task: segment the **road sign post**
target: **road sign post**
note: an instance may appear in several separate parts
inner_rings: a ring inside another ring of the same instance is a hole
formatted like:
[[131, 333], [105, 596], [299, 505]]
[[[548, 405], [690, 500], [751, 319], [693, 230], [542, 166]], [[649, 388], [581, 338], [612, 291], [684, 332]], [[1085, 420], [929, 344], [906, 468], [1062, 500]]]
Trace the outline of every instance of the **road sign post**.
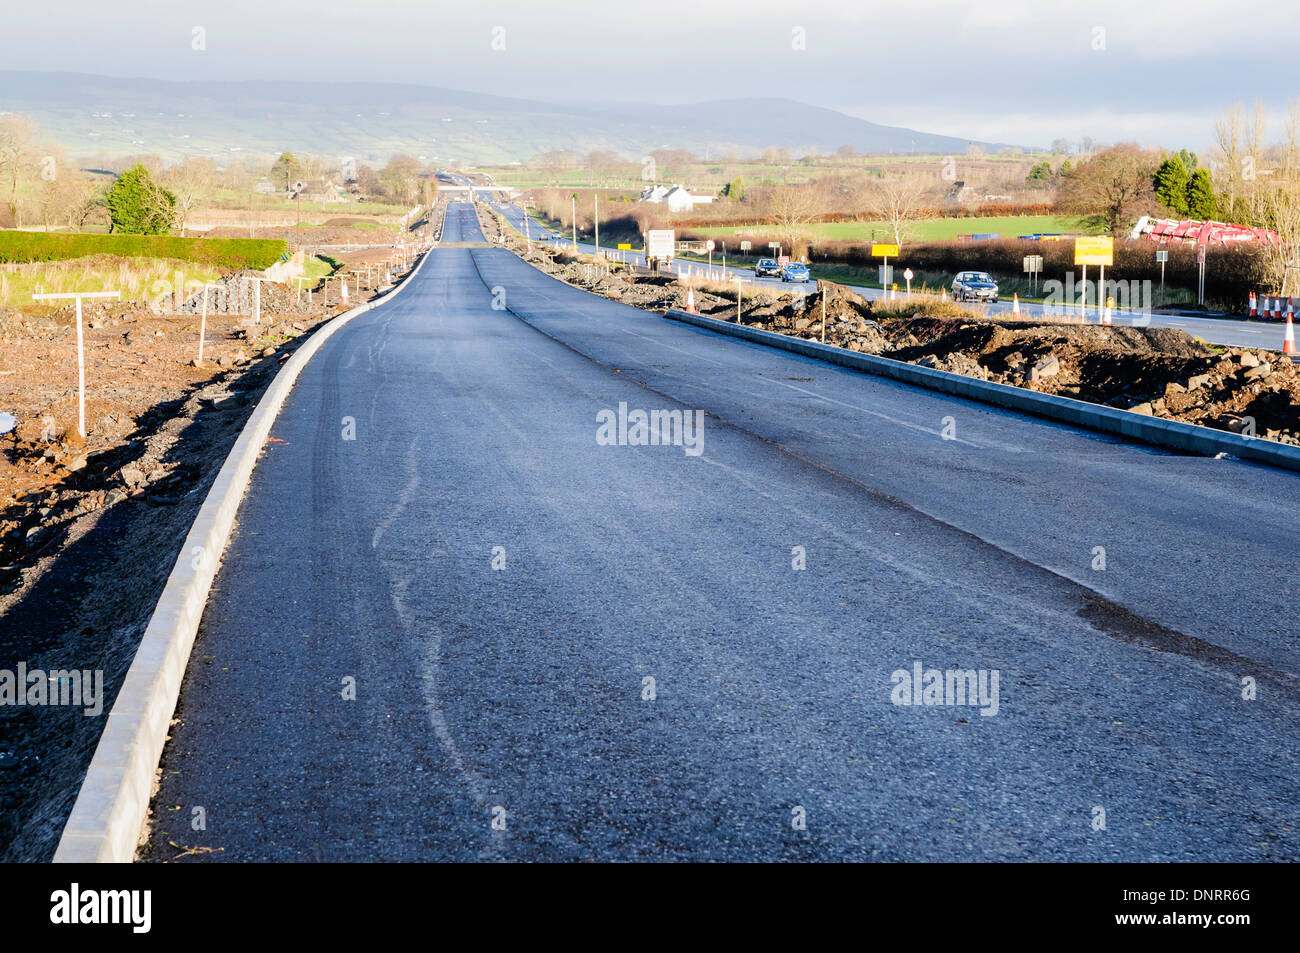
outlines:
[[1092, 264], [1099, 265], [1101, 269], [1098, 293], [1098, 312], [1099, 322], [1103, 321], [1104, 282], [1105, 266], [1113, 264], [1113, 239], [1108, 236], [1082, 236], [1075, 239], [1075, 264], [1082, 266], [1083, 304], [1082, 311], [1085, 322], [1087, 311], [1087, 265]]
[[1156, 261], [1161, 265], [1160, 304], [1164, 305], [1165, 287], [1165, 271], [1168, 258], [1168, 250], [1156, 250]]
[[1198, 273], [1198, 305], [1204, 305], [1205, 297], [1206, 257], [1206, 245], [1203, 243], [1198, 243], [1197, 251]]
[[906, 268], [904, 274], [907, 288], [906, 289], [907, 298], [910, 300], [911, 292], [911, 282], [914, 276], [914, 272], [910, 268]]
[[888, 258], [893, 257], [898, 257], [899, 249], [898, 244], [878, 243], [872, 243], [872, 256], [881, 258], [882, 262], [880, 279], [882, 287], [885, 291], [885, 298], [888, 299], [888, 286], [892, 278], [892, 274], [889, 269]]
[[83, 441], [86, 437], [85, 418], [85, 397], [84, 346], [82, 316], [82, 298], [109, 298], [120, 300], [120, 291], [109, 292], [88, 292], [33, 294], [33, 300], [75, 299], [76, 311], [76, 327], [78, 374], [78, 434]]
[[1030, 255], [1023, 258], [1023, 270], [1030, 275], [1031, 285], [1031, 294], [1036, 293], [1037, 283], [1037, 278], [1042, 269], [1043, 259], [1041, 255]]

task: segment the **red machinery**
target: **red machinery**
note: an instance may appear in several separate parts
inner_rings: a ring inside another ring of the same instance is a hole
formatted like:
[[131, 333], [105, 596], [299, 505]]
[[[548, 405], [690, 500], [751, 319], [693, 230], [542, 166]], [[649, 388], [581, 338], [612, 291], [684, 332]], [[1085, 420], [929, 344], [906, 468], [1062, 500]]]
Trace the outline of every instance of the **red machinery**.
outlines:
[[1173, 241], [1201, 244], [1216, 243], [1226, 247], [1236, 243], [1261, 241], [1277, 247], [1280, 243], [1280, 237], [1271, 230], [1212, 221], [1157, 219], [1146, 216], [1139, 219], [1130, 236], [1135, 239], [1145, 237], [1161, 243]]

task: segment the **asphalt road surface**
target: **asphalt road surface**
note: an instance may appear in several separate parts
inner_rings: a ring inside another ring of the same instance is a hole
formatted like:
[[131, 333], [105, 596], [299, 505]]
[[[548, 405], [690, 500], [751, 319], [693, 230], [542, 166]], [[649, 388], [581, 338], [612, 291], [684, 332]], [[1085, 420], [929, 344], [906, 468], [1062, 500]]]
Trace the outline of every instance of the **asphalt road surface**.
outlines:
[[[150, 859], [175, 856], [177, 845], [221, 848], [197, 860], [1295, 860], [1300, 854], [1294, 511], [1297, 475], [1239, 462], [1174, 455], [909, 387], [699, 330], [559, 284], [498, 247], [435, 249], [410, 287], [392, 303], [355, 319], [322, 347], [283, 408], [245, 500], [195, 647], [163, 769]], [[699, 445], [601, 445], [598, 418], [625, 410], [704, 412]], [[985, 693], [972, 706], [952, 693], [901, 705], [915, 667], [975, 671]], [[481, 240], [469, 206], [451, 206], [444, 241]], [[206, 830], [190, 829], [195, 807], [204, 808]]]
[[[1211, 343], [1235, 347], [1261, 348], [1278, 351], [1282, 348], [1283, 322], [1206, 317], [1187, 312], [1176, 313], [1148, 312], [1117, 308], [1112, 313], [1113, 324], [1120, 325], [1176, 328]], [[475, 193], [504, 216], [521, 235], [525, 231], [524, 211], [518, 206], [500, 200], [500, 192], [484, 189]], [[720, 254], [714, 258], [713, 270], [733, 278], [738, 276], [755, 285], [777, 288], [792, 286], [774, 278], [755, 279], [750, 268], [722, 267]], [[527, 227], [535, 241], [558, 241], [567, 246], [573, 245], [570, 237], [545, 228], [533, 220]], [[1020, 302], [1019, 307], [1023, 317], [1040, 317], [1045, 314], [1062, 315], [1061, 309], [1034, 302]], [[1003, 299], [996, 304], [983, 305], [990, 315], [1010, 315], [1014, 307], [1012, 301]], [[849, 285], [853, 290], [869, 300], [880, 300], [886, 296], [882, 289]], [[605, 249], [606, 253], [622, 256], [635, 263], [645, 265], [645, 258], [639, 252]], [[675, 266], [698, 270], [709, 267], [699, 262], [682, 259]], [[1090, 302], [1087, 323], [1098, 323], [1099, 319], [1094, 302]], [[595, 245], [579, 242], [580, 251], [594, 252]], [[809, 292], [817, 290], [816, 280], [806, 284]]]

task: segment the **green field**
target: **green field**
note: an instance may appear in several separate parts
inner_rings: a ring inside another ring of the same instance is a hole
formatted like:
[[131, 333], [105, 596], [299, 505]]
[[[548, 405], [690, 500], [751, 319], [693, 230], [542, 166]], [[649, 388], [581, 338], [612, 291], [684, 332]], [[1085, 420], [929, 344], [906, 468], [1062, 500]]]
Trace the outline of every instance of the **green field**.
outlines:
[[[927, 219], [909, 223], [905, 233], [907, 239], [915, 242], [953, 240], [959, 235], [977, 233], [997, 233], [1003, 238], [1014, 238], [1020, 235], [1039, 233], [1090, 233], [1075, 216], [1046, 216]], [[722, 237], [738, 234], [787, 234], [793, 230], [824, 241], [893, 241], [893, 231], [885, 222], [810, 223], [793, 229], [762, 225], [692, 229], [702, 233]]]

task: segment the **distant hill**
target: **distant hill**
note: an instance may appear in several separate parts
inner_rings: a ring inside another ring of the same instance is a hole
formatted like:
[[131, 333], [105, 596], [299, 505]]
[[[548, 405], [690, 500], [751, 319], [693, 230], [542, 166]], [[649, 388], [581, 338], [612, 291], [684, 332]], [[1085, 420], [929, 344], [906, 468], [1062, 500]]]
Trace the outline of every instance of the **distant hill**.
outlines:
[[[204, 154], [218, 159], [291, 150], [378, 160], [398, 151], [461, 164], [510, 162], [552, 149], [611, 150], [633, 157], [657, 148], [678, 148], [717, 155], [732, 151], [751, 155], [770, 145], [799, 155], [811, 148], [827, 153], [847, 144], [864, 153], [894, 152], [961, 153], [974, 141], [867, 122], [832, 110], [779, 99], [742, 99], [669, 106], [626, 102], [593, 104], [549, 103], [418, 85], [279, 81], [187, 82], [116, 78], [77, 73], [0, 71], [0, 110], [31, 115], [75, 156], [148, 152], [170, 157]], [[978, 142], [989, 150], [1003, 144]]]

